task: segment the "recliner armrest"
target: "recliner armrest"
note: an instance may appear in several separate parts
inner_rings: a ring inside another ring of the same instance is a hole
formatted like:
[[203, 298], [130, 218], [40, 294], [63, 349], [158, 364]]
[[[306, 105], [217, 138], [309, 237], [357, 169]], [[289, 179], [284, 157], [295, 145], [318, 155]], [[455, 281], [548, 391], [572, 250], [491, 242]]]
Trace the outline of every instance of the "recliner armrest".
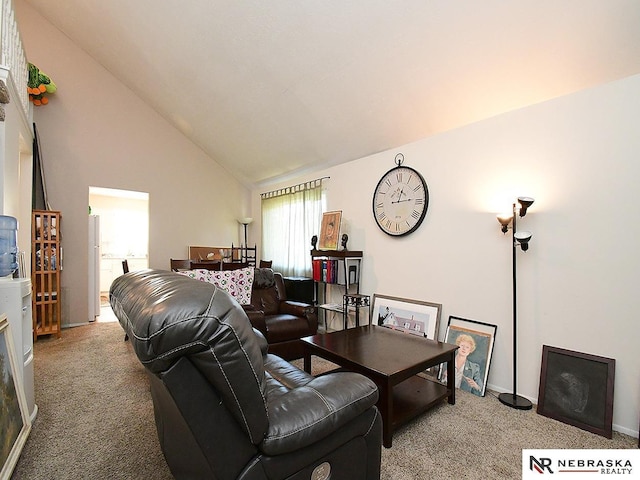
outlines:
[[280, 302], [279, 309], [280, 313], [284, 313], [294, 315], [300, 317], [307, 317], [315, 312], [314, 307], [306, 303], [294, 301], [285, 300]]
[[362, 375], [352, 372], [338, 372], [317, 377], [304, 386], [293, 389], [286, 393], [271, 400], [267, 399], [269, 423], [268, 431], [259, 447], [266, 455], [278, 455], [294, 451], [319, 441], [375, 405], [378, 399], [378, 390], [374, 382]]

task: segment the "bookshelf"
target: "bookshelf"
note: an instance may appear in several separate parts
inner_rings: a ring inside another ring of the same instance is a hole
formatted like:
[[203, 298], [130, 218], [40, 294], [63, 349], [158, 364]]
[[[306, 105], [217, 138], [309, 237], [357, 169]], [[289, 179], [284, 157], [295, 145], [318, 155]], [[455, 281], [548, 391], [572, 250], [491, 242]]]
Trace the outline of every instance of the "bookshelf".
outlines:
[[[343, 295], [359, 294], [360, 276], [363, 252], [350, 250], [313, 250], [311, 251], [312, 265], [312, 273], [315, 289], [315, 297], [314, 302], [318, 308], [323, 313], [322, 318], [326, 330], [327, 327], [327, 312], [334, 312], [343, 315], [343, 323], [346, 327], [349, 307], [343, 300]], [[341, 291], [339, 302], [332, 302], [328, 290], [328, 286], [335, 286]]]

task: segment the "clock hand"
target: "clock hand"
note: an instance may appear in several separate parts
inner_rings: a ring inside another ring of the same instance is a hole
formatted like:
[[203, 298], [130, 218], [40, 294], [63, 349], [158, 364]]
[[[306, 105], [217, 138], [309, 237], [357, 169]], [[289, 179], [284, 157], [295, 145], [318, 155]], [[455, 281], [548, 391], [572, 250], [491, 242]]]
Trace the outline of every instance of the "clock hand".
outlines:
[[402, 196], [405, 195], [406, 197], [406, 194], [404, 192], [404, 187], [402, 187], [399, 192], [398, 195], [398, 200], [390, 202], [393, 204], [402, 202], [408, 200], [402, 200]]

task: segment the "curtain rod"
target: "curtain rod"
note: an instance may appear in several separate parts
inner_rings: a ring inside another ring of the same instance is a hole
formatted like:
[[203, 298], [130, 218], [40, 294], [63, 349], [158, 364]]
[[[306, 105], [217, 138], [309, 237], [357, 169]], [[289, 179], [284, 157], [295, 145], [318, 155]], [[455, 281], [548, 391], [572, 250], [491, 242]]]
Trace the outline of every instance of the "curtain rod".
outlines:
[[269, 198], [293, 193], [305, 190], [309, 188], [314, 188], [318, 186], [318, 181], [321, 186], [323, 179], [329, 179], [329, 176], [325, 176], [320, 178], [301, 183], [296, 185], [285, 187], [271, 191], [267, 192], [261, 193], [261, 198]]

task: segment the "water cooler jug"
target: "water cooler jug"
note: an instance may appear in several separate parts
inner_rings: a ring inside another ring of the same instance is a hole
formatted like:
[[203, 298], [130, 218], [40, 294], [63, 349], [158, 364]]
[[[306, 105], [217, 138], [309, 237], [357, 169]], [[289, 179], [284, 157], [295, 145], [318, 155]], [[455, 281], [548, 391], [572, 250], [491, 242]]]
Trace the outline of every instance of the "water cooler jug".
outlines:
[[6, 277], [11, 275], [18, 269], [17, 256], [18, 249], [17, 246], [17, 222], [16, 218], [10, 216], [0, 215], [0, 277]]

